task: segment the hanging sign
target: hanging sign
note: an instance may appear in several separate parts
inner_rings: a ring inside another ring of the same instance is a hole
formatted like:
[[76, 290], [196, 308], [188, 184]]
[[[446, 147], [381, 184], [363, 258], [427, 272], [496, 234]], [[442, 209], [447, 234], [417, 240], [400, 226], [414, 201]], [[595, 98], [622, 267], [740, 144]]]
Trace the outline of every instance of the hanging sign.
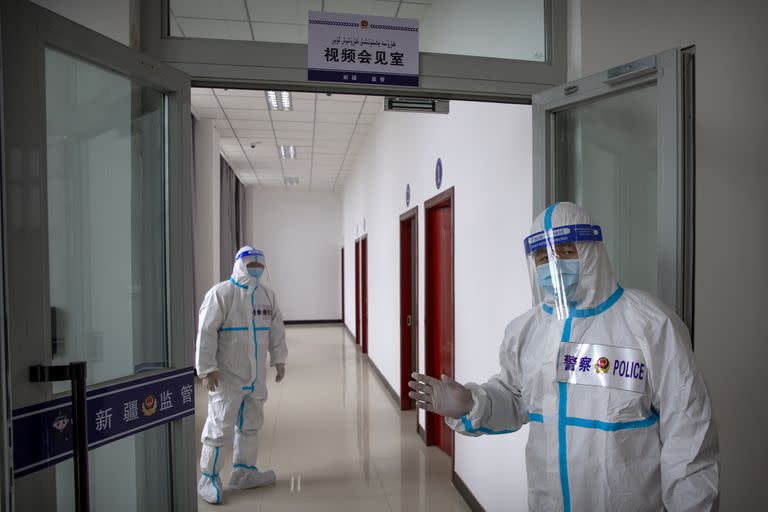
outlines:
[[308, 22], [308, 81], [315, 81], [419, 87], [419, 78], [418, 20], [384, 17], [310, 11]]
[[[87, 397], [88, 446], [90, 450], [162, 424], [194, 414], [194, 368], [186, 368], [98, 389], [88, 390]], [[72, 401], [70, 396], [13, 410], [13, 445], [14, 477], [18, 478], [73, 457]]]

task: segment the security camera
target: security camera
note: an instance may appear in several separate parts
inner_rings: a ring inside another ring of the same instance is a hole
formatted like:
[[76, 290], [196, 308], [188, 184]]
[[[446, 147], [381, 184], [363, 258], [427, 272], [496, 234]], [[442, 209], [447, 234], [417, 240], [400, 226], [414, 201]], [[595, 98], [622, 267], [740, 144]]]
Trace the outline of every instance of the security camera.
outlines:
[[257, 144], [257, 142], [251, 142], [250, 145], [251, 149], [255, 149], [255, 148]]

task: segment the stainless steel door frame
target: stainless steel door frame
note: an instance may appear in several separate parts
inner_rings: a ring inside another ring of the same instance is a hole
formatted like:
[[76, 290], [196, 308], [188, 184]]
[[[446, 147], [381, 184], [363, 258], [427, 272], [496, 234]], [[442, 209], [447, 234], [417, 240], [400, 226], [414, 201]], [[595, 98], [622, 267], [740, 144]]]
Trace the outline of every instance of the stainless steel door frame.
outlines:
[[[46, 131], [44, 49], [53, 48], [115, 72], [163, 92], [166, 98], [166, 166], [167, 170], [166, 205], [167, 314], [169, 367], [187, 368], [193, 364], [193, 302], [191, 284], [191, 184], [186, 174], [191, 163], [190, 78], [183, 73], [25, 0], [7, 0], [0, 7], [3, 43], [4, 103], [3, 124], [14, 128], [4, 131], [2, 191], [4, 241], [6, 342], [10, 353], [7, 378], [12, 408], [17, 408], [46, 401], [54, 397], [51, 384], [29, 384], [28, 367], [36, 364], [51, 365], [48, 257]], [[173, 503], [176, 510], [196, 510], [195, 481], [194, 417], [171, 422], [171, 461], [174, 490]], [[52, 492], [44, 477], [38, 486], [41, 493]], [[9, 451], [4, 458], [4, 468], [12, 468], [12, 455]], [[118, 382], [130, 381], [129, 377]]]
[[683, 135], [682, 58], [680, 49], [672, 49], [662, 53], [607, 70], [590, 76], [549, 89], [533, 96], [533, 216], [537, 214], [554, 201], [555, 157], [554, 117], [559, 112], [655, 83], [657, 91], [657, 117], [658, 121], [657, 144], [658, 194], [657, 257], [658, 267], [657, 294], [661, 300], [675, 310], [688, 325], [692, 327], [692, 285], [686, 274], [693, 262], [686, 260], [687, 249], [685, 244], [693, 227], [688, 224], [690, 217], [685, 211], [690, 198], [686, 197], [686, 181], [693, 178], [683, 170], [684, 142]]

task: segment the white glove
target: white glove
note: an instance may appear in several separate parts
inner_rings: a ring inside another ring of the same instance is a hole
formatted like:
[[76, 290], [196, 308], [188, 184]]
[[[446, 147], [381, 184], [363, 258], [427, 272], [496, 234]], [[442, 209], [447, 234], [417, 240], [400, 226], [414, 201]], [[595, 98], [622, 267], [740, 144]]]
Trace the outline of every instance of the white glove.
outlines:
[[285, 375], [285, 364], [283, 363], [279, 363], [275, 365], [275, 366], [277, 373], [275, 381], [280, 383], [283, 379]]
[[413, 373], [412, 378], [408, 385], [413, 391], [409, 392], [409, 397], [415, 400], [418, 408], [451, 418], [459, 418], [469, 413], [472, 409], [474, 402], [471, 392], [462, 385], [445, 375], [439, 380], [423, 374]]
[[202, 379], [203, 386], [209, 391], [214, 392], [219, 385], [219, 375], [218, 371], [212, 371], [204, 377]]

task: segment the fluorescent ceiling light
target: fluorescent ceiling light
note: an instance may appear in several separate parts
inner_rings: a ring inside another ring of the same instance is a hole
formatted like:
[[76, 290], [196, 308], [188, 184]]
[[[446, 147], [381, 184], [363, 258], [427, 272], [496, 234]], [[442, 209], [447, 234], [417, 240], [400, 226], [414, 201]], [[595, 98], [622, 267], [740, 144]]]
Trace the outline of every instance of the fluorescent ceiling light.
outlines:
[[288, 111], [292, 110], [292, 97], [290, 91], [266, 91], [265, 94], [270, 110], [277, 110]]
[[280, 145], [278, 148], [281, 159], [296, 159], [297, 157], [296, 150], [295, 146], [291, 145], [290, 146], [284, 145]]

